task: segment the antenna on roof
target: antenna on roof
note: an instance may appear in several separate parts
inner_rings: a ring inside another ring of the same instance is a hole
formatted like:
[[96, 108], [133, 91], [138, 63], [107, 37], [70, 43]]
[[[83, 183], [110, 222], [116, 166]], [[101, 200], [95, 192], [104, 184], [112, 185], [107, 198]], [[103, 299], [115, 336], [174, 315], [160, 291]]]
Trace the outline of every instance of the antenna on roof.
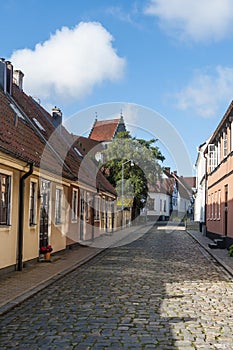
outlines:
[[97, 121], [98, 117], [98, 115], [96, 111], [95, 113], [95, 121]]

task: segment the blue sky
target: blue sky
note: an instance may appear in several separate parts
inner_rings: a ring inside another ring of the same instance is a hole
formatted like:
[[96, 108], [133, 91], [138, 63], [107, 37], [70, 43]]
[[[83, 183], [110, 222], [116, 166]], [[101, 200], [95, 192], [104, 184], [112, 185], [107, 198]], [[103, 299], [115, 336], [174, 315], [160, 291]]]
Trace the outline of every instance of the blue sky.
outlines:
[[[69, 119], [69, 125], [77, 134], [85, 134], [90, 128], [97, 112], [98, 119], [118, 117], [122, 111], [126, 122], [137, 137], [144, 136], [155, 136], [163, 141], [161, 147], [167, 157], [165, 164], [178, 169], [180, 175], [188, 175], [196, 159], [198, 146], [210, 136], [223, 116], [233, 96], [233, 20], [233, 0], [141, 0], [137, 1], [91, 0], [79, 1], [7, 0], [0, 4], [1, 51], [0, 56], [11, 60], [15, 69], [21, 69], [24, 73], [24, 89], [27, 93], [40, 100], [42, 104], [49, 109], [55, 105], [61, 108], [65, 121]], [[179, 149], [173, 154], [173, 148], [183, 143], [185, 155], [176, 160]], [[190, 158], [190, 165], [186, 166], [186, 155]], [[166, 137], [174, 143], [167, 145]], [[161, 132], [160, 121], [164, 128]], [[138, 127], [137, 131], [133, 125]]]

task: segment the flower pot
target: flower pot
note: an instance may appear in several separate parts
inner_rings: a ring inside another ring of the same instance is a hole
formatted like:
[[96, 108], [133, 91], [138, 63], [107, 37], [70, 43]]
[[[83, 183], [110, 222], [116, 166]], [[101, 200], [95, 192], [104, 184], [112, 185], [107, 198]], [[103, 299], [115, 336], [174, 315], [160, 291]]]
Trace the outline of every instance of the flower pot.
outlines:
[[45, 260], [50, 260], [50, 254], [51, 256], [50, 252], [46, 252], [44, 255]]

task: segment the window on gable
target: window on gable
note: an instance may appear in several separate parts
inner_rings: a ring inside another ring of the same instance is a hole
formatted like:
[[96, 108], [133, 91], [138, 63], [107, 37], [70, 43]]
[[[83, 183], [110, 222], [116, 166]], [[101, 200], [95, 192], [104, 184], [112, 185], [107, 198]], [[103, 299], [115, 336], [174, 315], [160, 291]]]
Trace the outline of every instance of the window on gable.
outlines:
[[55, 205], [55, 224], [61, 224], [62, 222], [62, 189], [58, 188], [56, 188], [56, 192]]
[[7, 175], [3, 174], [0, 174], [0, 195], [1, 199], [0, 206], [0, 225], [10, 225], [10, 189], [11, 177]]
[[30, 196], [29, 213], [29, 225], [35, 225], [36, 223], [36, 186], [37, 186], [35, 182], [31, 182], [30, 185]]

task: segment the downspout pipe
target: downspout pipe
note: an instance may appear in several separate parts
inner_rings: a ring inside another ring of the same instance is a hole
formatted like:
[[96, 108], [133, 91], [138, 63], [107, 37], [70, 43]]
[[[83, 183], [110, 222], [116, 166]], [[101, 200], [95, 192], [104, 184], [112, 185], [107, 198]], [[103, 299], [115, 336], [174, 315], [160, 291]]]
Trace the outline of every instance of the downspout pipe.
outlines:
[[20, 179], [19, 199], [19, 219], [18, 238], [18, 258], [16, 270], [18, 271], [22, 271], [23, 265], [23, 237], [24, 217], [24, 193], [25, 181], [33, 172], [33, 163], [29, 163], [30, 168], [29, 171], [23, 175]]
[[204, 154], [205, 162], [205, 206], [204, 219], [205, 229], [204, 227], [205, 233], [206, 236], [207, 226], [207, 207], [208, 191], [208, 186], [207, 182], [208, 180], [208, 176], [207, 169], [208, 171], [208, 166], [207, 162], [208, 162], [207, 156], [208, 155]]

